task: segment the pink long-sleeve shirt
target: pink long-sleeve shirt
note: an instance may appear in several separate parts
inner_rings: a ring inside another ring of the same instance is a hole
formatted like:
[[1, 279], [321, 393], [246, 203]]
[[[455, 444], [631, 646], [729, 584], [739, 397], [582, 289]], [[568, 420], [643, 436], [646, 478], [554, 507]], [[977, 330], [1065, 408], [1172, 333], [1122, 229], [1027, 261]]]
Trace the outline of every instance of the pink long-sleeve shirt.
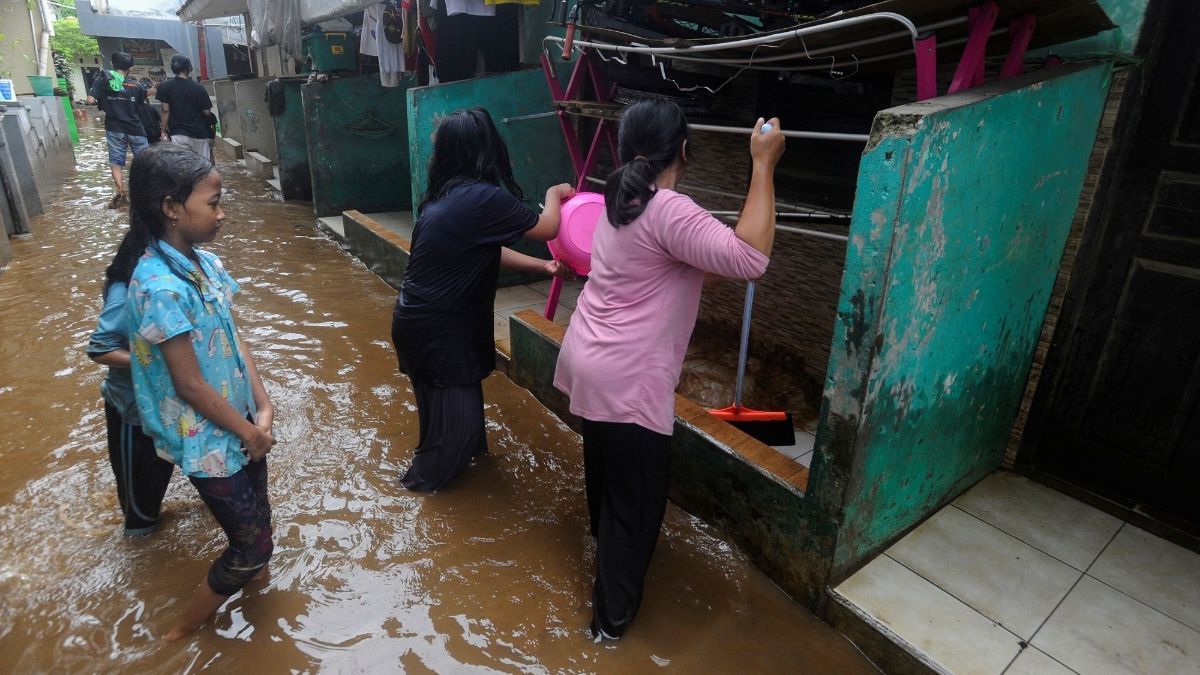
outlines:
[[705, 272], [747, 280], [759, 277], [766, 271], [768, 257], [736, 237], [734, 230], [717, 220], [686, 196], [664, 188], [655, 193], [644, 212], [630, 224], [614, 229], [603, 216], [596, 228], [592, 245], [591, 273], [579, 299], [560, 351], [554, 385], [570, 397], [570, 412], [593, 421], [634, 423], [667, 436], [673, 432], [674, 396], [688, 343], [695, 325]]

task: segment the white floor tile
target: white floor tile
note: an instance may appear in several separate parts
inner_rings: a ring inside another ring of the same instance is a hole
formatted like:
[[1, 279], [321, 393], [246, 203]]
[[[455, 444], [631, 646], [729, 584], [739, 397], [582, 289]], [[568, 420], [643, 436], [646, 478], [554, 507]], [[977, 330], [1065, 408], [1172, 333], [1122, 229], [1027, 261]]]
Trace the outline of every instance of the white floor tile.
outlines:
[[1200, 630], [1200, 555], [1133, 526], [1127, 523], [1087, 573], [1092, 576], [1196, 630]]
[[1133, 675], [1192, 673], [1200, 672], [1200, 633], [1095, 580], [1085, 576], [1034, 638], [1033, 645], [1079, 673], [1126, 673]]
[[497, 289], [494, 307], [495, 312], [539, 303], [544, 304], [546, 297], [524, 286], [514, 286]]
[[966, 674], [1000, 674], [1020, 651], [1019, 639], [1004, 629], [887, 556], [880, 556], [837, 587], [836, 591], [889, 628], [892, 632], [951, 672]]
[[807, 468], [811, 468], [811, 464], [814, 452], [810, 451], [794, 459], [796, 462]]
[[888, 550], [887, 554], [963, 602], [1022, 638], [1029, 639], [1080, 577], [1082, 573], [956, 508], [948, 507], [940, 511]]
[[1120, 527], [1121, 520], [1013, 472], [999, 471], [985, 479], [955, 501], [954, 505], [1066, 563], [1080, 570], [1086, 570]]
[[1030, 646], [1023, 650], [1004, 675], [1073, 675], [1074, 671], [1056, 661], [1034, 647]]

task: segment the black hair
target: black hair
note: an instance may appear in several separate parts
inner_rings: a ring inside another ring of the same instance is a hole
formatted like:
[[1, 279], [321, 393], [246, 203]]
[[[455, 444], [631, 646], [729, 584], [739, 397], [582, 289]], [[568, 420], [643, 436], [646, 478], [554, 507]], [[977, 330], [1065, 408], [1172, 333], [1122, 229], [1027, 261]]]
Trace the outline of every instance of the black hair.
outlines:
[[443, 197], [455, 186], [472, 181], [481, 181], [505, 188], [520, 200], [525, 196], [514, 178], [507, 148], [488, 112], [480, 107], [453, 113], [440, 122], [435, 133], [433, 155], [430, 161], [426, 191], [417, 210], [422, 211], [426, 205]]
[[177, 53], [171, 57], [170, 64], [172, 72], [176, 75], [180, 75], [189, 72], [193, 69], [190, 59], [185, 55]]
[[129, 54], [122, 52], [114, 52], [110, 58], [112, 66], [115, 70], [122, 71], [129, 70], [134, 65], [132, 58]]
[[652, 184], [657, 177], [674, 163], [686, 141], [690, 141], [690, 130], [680, 106], [672, 102], [646, 98], [633, 104], [623, 110], [618, 127], [618, 154], [621, 165], [608, 176], [605, 191], [606, 214], [609, 221], [615, 228], [630, 223], [644, 211], [653, 195]]
[[[104, 297], [115, 282], [128, 283], [140, 258], [149, 247], [156, 246], [166, 231], [166, 217], [163, 212], [163, 202], [169, 198], [178, 203], [186, 202], [196, 185], [215, 170], [213, 163], [188, 147], [169, 143], [159, 143], [142, 150], [133, 161], [129, 176], [130, 225], [111, 264], [105, 269]], [[197, 282], [169, 258], [164, 256], [173, 273], [199, 290]]]

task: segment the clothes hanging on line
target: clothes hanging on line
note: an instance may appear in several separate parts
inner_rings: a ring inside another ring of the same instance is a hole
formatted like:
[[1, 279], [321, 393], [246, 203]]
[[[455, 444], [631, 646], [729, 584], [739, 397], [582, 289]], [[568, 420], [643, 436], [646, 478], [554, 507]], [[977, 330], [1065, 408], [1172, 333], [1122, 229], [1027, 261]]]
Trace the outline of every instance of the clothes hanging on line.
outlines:
[[[510, 72], [518, 69], [520, 65], [519, 22], [520, 7], [512, 4], [489, 6], [495, 16], [481, 16], [468, 13], [448, 14], [452, 4], [448, 1], [438, 3], [436, 49], [436, 69], [438, 81], [443, 83], [468, 79], [475, 76], [479, 70], [480, 56], [483, 61], [483, 74]], [[471, 0], [480, 3], [484, 0]]]
[[365, 8], [360, 43], [360, 53], [375, 56], [379, 59], [380, 77], [381, 85], [385, 87], [399, 87], [406, 71], [404, 42], [392, 42], [385, 37], [384, 14], [391, 5], [387, 3], [379, 3]]

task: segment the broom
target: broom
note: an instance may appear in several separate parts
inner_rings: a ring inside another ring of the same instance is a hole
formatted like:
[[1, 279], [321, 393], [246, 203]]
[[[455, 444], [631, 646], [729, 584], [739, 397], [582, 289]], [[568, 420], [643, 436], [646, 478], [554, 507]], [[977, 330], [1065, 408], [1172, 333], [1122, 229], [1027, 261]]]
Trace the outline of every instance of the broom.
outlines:
[[747, 285], [742, 322], [734, 399], [732, 406], [708, 411], [713, 415], [725, 421], [767, 445], [774, 446], [787, 446], [795, 444], [795, 431], [791, 415], [786, 412], [760, 411], [747, 408], [742, 405], [743, 387], [748, 351], [748, 343], [756, 281], [750, 280]]

